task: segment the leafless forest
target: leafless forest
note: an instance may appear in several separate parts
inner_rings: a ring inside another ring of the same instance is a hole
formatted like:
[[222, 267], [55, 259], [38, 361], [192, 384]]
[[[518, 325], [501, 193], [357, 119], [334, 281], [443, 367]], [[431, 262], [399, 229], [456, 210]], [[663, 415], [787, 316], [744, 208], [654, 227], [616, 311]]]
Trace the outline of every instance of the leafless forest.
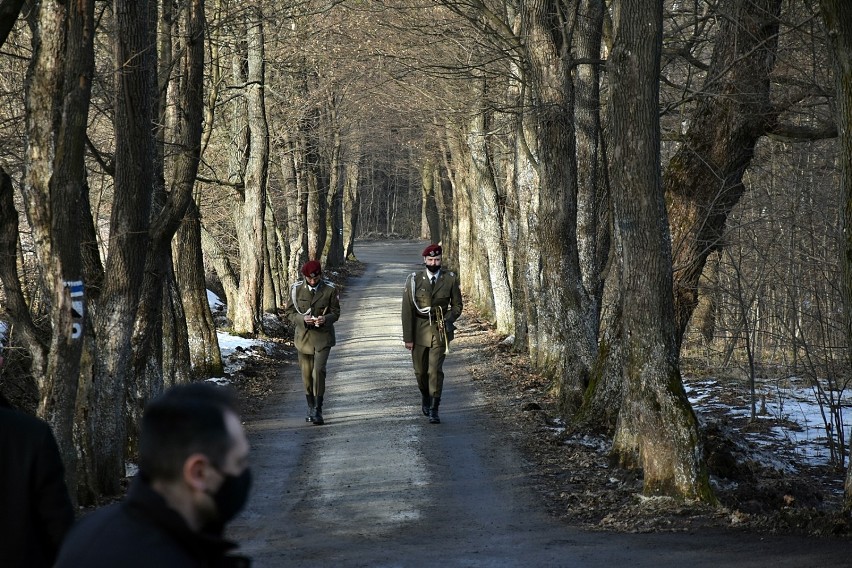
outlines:
[[[756, 407], [763, 384], [792, 378], [809, 383], [824, 405], [838, 468], [850, 461], [840, 398], [849, 382], [852, 243], [852, 5], [846, 0], [349, 0], [289, 2], [258, 0], [0, 0], [0, 275], [8, 334], [0, 389], [53, 424], [80, 503], [118, 492], [140, 408], [166, 386], [222, 373], [222, 362], [205, 290], [212, 285], [225, 296], [231, 333], [262, 336], [264, 314], [279, 310], [302, 261], [319, 257], [330, 271], [357, 257], [356, 238], [421, 238], [444, 244], [446, 264], [459, 268], [468, 305], [477, 309], [548, 377], [572, 426], [610, 434], [613, 455], [623, 467], [642, 469], [645, 492], [713, 502], [695, 416], [684, 393], [681, 374], [708, 369], [751, 387]], [[847, 476], [846, 501], [852, 508], [852, 476]]]

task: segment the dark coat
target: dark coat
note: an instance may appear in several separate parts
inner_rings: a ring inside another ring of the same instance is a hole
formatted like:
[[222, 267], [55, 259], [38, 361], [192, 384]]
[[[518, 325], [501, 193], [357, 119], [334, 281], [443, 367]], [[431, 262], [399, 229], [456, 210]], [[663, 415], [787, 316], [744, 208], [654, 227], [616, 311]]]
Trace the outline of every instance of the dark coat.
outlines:
[[52, 565], [62, 540], [74, 521], [74, 511], [64, 479], [64, 469], [57, 444], [49, 425], [36, 417], [11, 409], [0, 407], [0, 567], [46, 567]]
[[116, 568], [151, 568], [247, 567], [251, 564], [247, 558], [227, 555], [236, 545], [217, 536], [192, 531], [180, 514], [168, 507], [164, 498], [138, 477], [133, 483], [125, 499], [121, 502], [98, 510], [81, 520], [71, 531], [61, 549], [56, 568]]

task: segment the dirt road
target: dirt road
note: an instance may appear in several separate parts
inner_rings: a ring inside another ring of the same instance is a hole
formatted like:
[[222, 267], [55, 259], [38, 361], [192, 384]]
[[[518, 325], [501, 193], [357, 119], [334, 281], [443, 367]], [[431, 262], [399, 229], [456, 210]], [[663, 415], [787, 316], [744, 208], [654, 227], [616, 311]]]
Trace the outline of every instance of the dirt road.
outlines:
[[332, 350], [324, 412], [325, 426], [304, 423], [305, 401], [296, 365], [282, 368], [280, 390], [249, 428], [255, 484], [247, 510], [233, 523], [230, 533], [259, 567], [586, 567], [609, 566], [652, 567], [823, 567], [852, 565], [852, 544], [847, 541], [758, 536], [740, 533], [626, 535], [577, 531], [548, 516], [527, 480], [527, 467], [484, 407], [464, 366], [478, 355], [459, 349], [448, 356], [440, 425], [431, 425], [421, 413], [419, 392], [414, 382], [409, 355], [402, 344], [399, 310], [403, 282], [407, 273], [419, 269], [422, 243], [394, 242], [359, 243], [356, 252], [367, 272], [351, 281], [343, 298], [337, 345]]

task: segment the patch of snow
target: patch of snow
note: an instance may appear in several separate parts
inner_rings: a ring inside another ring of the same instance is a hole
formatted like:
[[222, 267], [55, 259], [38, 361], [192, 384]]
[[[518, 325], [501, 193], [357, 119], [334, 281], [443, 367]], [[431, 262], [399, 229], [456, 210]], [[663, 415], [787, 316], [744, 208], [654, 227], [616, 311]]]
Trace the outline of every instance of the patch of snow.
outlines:
[[217, 294], [208, 289], [206, 290], [208, 303], [212, 311], [219, 311], [225, 309], [225, 304], [220, 298]]
[[[791, 387], [782, 387], [762, 385], [758, 387], [758, 415], [755, 420], [768, 422], [767, 427], [743, 432], [744, 437], [754, 446], [752, 458], [779, 471], [795, 471], [794, 462], [810, 465], [827, 465], [831, 459], [828, 434], [823, 416], [829, 412], [826, 406], [821, 407], [812, 389], [806, 386], [796, 386], [802, 383], [791, 377]], [[750, 417], [751, 411], [748, 392], [738, 393], [736, 402], [726, 402], [719, 400], [720, 382], [712, 379], [685, 382], [684, 386], [689, 400], [700, 419], [714, 411], [722, 411], [733, 417]], [[844, 393], [840, 407], [842, 412], [852, 407], [852, 395]], [[850, 440], [850, 426], [844, 426], [844, 440]], [[834, 393], [835, 400], [840, 397], [839, 393]], [[848, 419], [842, 422], [848, 424]]]

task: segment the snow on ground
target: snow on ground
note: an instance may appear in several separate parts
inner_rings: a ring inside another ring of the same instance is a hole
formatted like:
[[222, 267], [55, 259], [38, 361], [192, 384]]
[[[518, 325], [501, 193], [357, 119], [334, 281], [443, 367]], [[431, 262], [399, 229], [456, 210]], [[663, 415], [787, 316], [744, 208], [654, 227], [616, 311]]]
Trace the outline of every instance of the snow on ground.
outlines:
[[[259, 340], [240, 337], [221, 331], [216, 332], [225, 373], [229, 375], [239, 371], [245, 366], [245, 362], [252, 357], [253, 347], [264, 347], [266, 342]], [[221, 313], [225, 311], [225, 305], [216, 294], [208, 289], [207, 294], [208, 301], [214, 314]], [[226, 377], [213, 377], [206, 380], [222, 385], [227, 385], [231, 381]]]
[[[830, 413], [827, 406], [819, 404], [814, 390], [806, 386], [796, 386], [785, 387], [764, 384], [757, 387], [756, 415], [755, 422], [765, 424], [765, 428], [752, 428], [743, 432], [746, 439], [757, 447], [767, 450], [765, 459], [774, 461], [773, 466], [783, 470], [796, 463], [818, 466], [829, 464], [831, 457], [825, 420], [830, 420]], [[750, 392], [737, 392], [732, 396], [719, 396], [730, 389], [713, 378], [684, 382], [687, 396], [699, 417], [715, 414], [726, 414], [733, 419], [747, 420], [751, 415]], [[852, 406], [852, 394], [843, 393], [842, 412], [846, 415]], [[851, 429], [844, 421], [844, 440], [847, 445]], [[794, 386], [798, 381], [791, 378], [790, 383]]]

